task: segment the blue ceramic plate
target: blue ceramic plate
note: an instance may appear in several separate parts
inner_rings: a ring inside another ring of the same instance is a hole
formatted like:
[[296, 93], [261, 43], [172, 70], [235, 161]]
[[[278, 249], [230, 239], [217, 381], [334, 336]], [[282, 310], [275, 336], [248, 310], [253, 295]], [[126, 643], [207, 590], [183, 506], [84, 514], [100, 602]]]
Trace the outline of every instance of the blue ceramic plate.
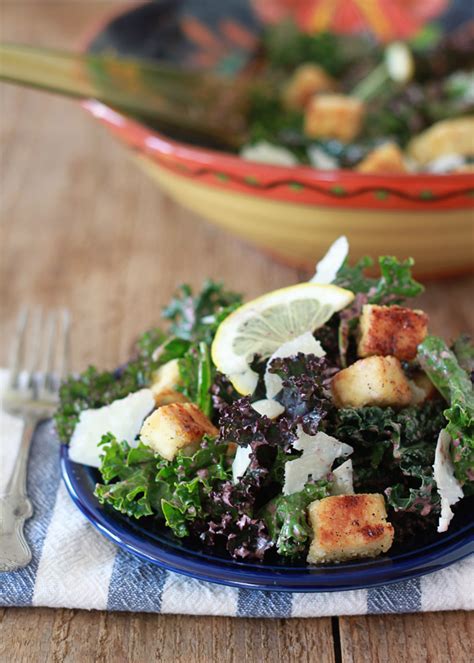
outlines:
[[203, 580], [244, 588], [298, 592], [336, 591], [365, 588], [399, 581], [439, 570], [465, 557], [474, 552], [474, 523], [472, 519], [473, 497], [461, 502], [448, 532], [428, 542], [416, 541], [409, 547], [394, 549], [388, 554], [376, 559], [319, 567], [310, 567], [302, 564], [292, 565], [287, 562], [276, 563], [240, 562], [219, 555], [207, 553], [188, 542], [175, 539], [167, 528], [154, 526], [152, 521], [135, 521], [99, 504], [93, 493], [95, 484], [100, 478], [98, 470], [69, 461], [67, 446], [61, 446], [61, 472], [69, 493], [76, 505], [93, 525], [103, 534], [124, 549], [141, 558], [170, 570]]

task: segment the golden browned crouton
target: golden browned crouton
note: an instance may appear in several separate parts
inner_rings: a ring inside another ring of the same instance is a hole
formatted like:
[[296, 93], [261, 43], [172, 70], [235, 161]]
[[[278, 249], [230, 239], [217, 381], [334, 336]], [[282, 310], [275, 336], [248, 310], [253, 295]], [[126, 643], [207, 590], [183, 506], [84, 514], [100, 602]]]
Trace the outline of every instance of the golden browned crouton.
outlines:
[[464, 117], [439, 121], [423, 132], [411, 140], [407, 148], [407, 153], [420, 164], [424, 165], [444, 155], [456, 155], [467, 156], [474, 155], [474, 117]]
[[376, 406], [385, 407], [389, 406], [398, 407], [407, 406], [411, 401], [412, 395], [409, 383], [401, 367], [399, 360], [392, 356], [383, 357], [379, 356], [374, 356], [359, 360], [347, 368], [340, 371], [334, 377], [331, 384], [333, 400], [337, 407], [353, 407]]
[[392, 142], [387, 142], [375, 148], [357, 165], [356, 170], [363, 173], [390, 174], [403, 173], [408, 171], [404, 161], [403, 154], [398, 145]]
[[185, 449], [191, 452], [196, 449], [205, 434], [216, 435], [218, 431], [212, 423], [196, 405], [191, 403], [173, 403], [161, 407], [154, 411], [144, 422], [140, 434], [140, 439], [167, 460], [172, 460], [176, 455], [178, 450]]
[[161, 366], [153, 375], [153, 380], [150, 387], [153, 393], [157, 407], [173, 403], [186, 403], [188, 399], [180, 392], [176, 388], [181, 384], [181, 380], [178, 365], [178, 359], [174, 359]]
[[325, 72], [323, 68], [316, 64], [310, 63], [305, 63], [296, 68], [289, 81], [285, 87], [282, 94], [283, 105], [290, 110], [304, 110], [311, 97], [317, 93], [334, 91], [337, 87], [337, 82]]
[[352, 141], [361, 130], [364, 113], [364, 103], [357, 99], [340, 94], [320, 94], [312, 97], [307, 106], [304, 121], [304, 132], [311, 138], [333, 138], [345, 143]]
[[410, 386], [412, 393], [411, 405], [419, 405], [434, 398], [438, 392], [429, 378], [426, 374], [420, 371], [413, 376], [409, 381]]
[[393, 542], [394, 532], [393, 526], [386, 520], [387, 516], [384, 499], [381, 494], [357, 494], [332, 496], [311, 503], [308, 508], [309, 517], [313, 532], [313, 540], [310, 547], [307, 559], [308, 563], [317, 564], [338, 561], [342, 561], [362, 557], [374, 557], [389, 550]]
[[360, 357], [365, 357], [373, 355], [393, 355], [399, 359], [408, 361], [414, 359], [417, 353], [417, 346], [426, 338], [428, 327], [428, 317], [422, 310], [415, 310], [399, 306], [381, 306], [368, 304], [363, 307], [359, 325], [359, 339], [357, 351]]

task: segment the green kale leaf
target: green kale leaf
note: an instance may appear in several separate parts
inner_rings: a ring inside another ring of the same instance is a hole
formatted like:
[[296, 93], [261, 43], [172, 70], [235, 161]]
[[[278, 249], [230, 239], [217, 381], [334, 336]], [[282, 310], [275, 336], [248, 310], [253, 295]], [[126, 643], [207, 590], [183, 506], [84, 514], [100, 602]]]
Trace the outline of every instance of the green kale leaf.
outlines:
[[356, 293], [356, 297], [351, 305], [339, 314], [340, 318], [338, 337], [340, 361], [344, 368], [347, 364], [347, 355], [350, 345], [354, 343], [355, 334], [362, 308], [365, 304], [371, 304], [386, 305], [401, 304], [408, 298], [415, 297], [423, 292], [423, 286], [414, 280], [411, 273], [411, 268], [414, 263], [412, 258], [399, 262], [395, 257], [387, 256], [379, 257], [380, 276], [378, 279], [366, 275], [366, 270], [373, 265], [373, 260], [366, 256], [355, 265], [351, 267], [346, 261], [340, 269], [333, 283]]
[[365, 270], [373, 265], [372, 259], [368, 257], [362, 258], [356, 265], [351, 267], [346, 262], [340, 269], [334, 282], [337, 285], [351, 290], [356, 293], [363, 293], [367, 295], [367, 303], [376, 304], [401, 304], [408, 298], [415, 297], [423, 292], [423, 286], [414, 280], [411, 273], [411, 269], [414, 263], [412, 257], [400, 262], [397, 258], [390, 256], [380, 256], [379, 261], [380, 275], [379, 279], [366, 276]]
[[139, 518], [152, 515], [164, 520], [177, 537], [187, 536], [189, 532], [188, 524], [198, 518], [206, 517], [204, 502], [216, 485], [229, 479], [230, 471], [227, 453], [228, 445], [220, 443], [210, 438], [204, 438], [200, 448], [190, 457], [180, 452], [172, 462], [166, 460], [141, 443], [136, 448], [132, 448], [125, 442], [119, 442], [112, 434], [102, 438], [103, 455], [100, 470], [104, 484], [97, 484], [95, 494], [101, 503], [108, 504], [120, 512], [132, 517]]
[[223, 284], [207, 280], [198, 294], [194, 295], [191, 287], [185, 284], [180, 287], [168, 306], [163, 309], [162, 316], [171, 322], [170, 331], [172, 335], [193, 342], [203, 341], [210, 344], [218, 326], [223, 319], [242, 302], [241, 295], [224, 289]]
[[158, 459], [153, 450], [141, 443], [135, 448], [131, 448], [126, 441], [119, 442], [113, 435], [109, 434], [102, 437], [101, 444], [103, 452], [100, 471], [105, 484], [97, 484], [94, 493], [100, 503], [110, 505], [115, 509], [131, 517], [140, 518], [145, 516], [162, 514], [161, 500], [169, 495], [169, 486], [163, 482], [159, 483], [155, 481]]
[[178, 366], [182, 384], [179, 388], [186, 397], [197, 405], [206, 416], [211, 417], [212, 413], [212, 398], [210, 390], [213, 382], [214, 368], [210, 358], [209, 347], [206, 343], [201, 342], [198, 344], [192, 345], [183, 357], [179, 359]]
[[77, 377], [70, 376], [60, 387], [60, 403], [54, 418], [57, 433], [61, 442], [67, 444], [71, 437], [80, 415], [81, 411], [91, 408], [98, 408], [109, 404], [149, 385], [153, 373], [162, 361], [153, 359], [153, 354], [158, 345], [163, 342], [163, 334], [157, 330], [153, 330], [143, 335], [137, 343], [138, 355], [118, 371], [99, 371], [94, 367], [90, 367]]
[[429, 335], [418, 347], [418, 360], [430, 379], [449, 405], [444, 414], [448, 422], [446, 428], [453, 441], [451, 453], [457, 479], [463, 484], [474, 481], [474, 392], [472, 383], [469, 375], [461, 366], [456, 356], [442, 339]]
[[312, 483], [307, 483], [302, 491], [286, 496], [281, 494], [273, 499], [264, 507], [259, 515], [265, 523], [272, 540], [279, 554], [283, 556], [294, 557], [303, 553], [307, 548], [312, 531], [307, 518], [306, 509], [312, 501], [322, 499], [329, 495], [330, 482], [323, 480]]
[[392, 507], [407, 511], [414, 511], [427, 516], [433, 509], [437, 509], [439, 501], [437, 492], [433, 490], [434, 482], [432, 468], [437, 438], [444, 423], [441, 403], [434, 401], [421, 406], [405, 408], [397, 412], [390, 408], [368, 407], [356, 409], [350, 408], [338, 410], [334, 435], [340, 440], [354, 446], [353, 463], [356, 492], [385, 492]]

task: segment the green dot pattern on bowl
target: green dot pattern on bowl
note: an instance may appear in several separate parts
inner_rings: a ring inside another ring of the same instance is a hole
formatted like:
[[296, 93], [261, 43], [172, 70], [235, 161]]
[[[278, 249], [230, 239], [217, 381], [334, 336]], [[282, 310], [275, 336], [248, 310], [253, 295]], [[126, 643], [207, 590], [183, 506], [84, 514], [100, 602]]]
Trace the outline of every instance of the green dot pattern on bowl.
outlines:
[[258, 179], [254, 176], [250, 175], [244, 178], [246, 183], [255, 186], [259, 184], [259, 183]]

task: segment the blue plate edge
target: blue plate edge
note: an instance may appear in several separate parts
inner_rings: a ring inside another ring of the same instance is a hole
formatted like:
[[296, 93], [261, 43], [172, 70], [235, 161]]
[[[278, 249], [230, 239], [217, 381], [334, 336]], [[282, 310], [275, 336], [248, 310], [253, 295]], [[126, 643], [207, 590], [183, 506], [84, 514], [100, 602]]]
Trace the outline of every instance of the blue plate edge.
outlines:
[[[107, 521], [107, 516], [97, 517], [92, 506], [83, 501], [72, 471], [74, 464], [68, 459], [68, 447], [61, 444], [60, 457], [61, 475], [67, 490], [76, 506], [93, 526], [103, 535], [119, 547], [144, 560], [165, 569], [196, 579], [233, 587], [269, 591], [293, 592], [297, 593], [347, 591], [393, 584], [432, 573], [464, 559], [474, 552], [474, 531], [467, 532], [467, 536], [460, 541], [455, 541], [439, 551], [427, 555], [430, 559], [402, 563], [405, 568], [397, 572], [396, 576], [391, 576], [392, 564], [364, 571], [364, 581], [347, 584], [343, 582], [334, 585], [336, 578], [328, 576], [328, 584], [321, 583], [319, 578], [309, 582], [307, 577], [298, 583], [294, 577], [284, 583], [284, 576], [280, 575], [275, 579], [258, 569], [259, 578], [249, 577], [248, 573], [240, 569], [231, 570], [227, 568], [219, 569], [218, 564], [223, 560], [216, 560], [215, 566], [208, 562], [189, 560], [176, 553], [170, 553], [156, 546], [160, 556], [151, 556], [128, 540], [134, 534], [123, 535], [118, 532], [115, 524]], [[371, 573], [373, 579], [367, 579], [366, 573]], [[221, 577], [227, 573], [231, 577]], [[87, 499], [93, 495], [86, 495]]]

